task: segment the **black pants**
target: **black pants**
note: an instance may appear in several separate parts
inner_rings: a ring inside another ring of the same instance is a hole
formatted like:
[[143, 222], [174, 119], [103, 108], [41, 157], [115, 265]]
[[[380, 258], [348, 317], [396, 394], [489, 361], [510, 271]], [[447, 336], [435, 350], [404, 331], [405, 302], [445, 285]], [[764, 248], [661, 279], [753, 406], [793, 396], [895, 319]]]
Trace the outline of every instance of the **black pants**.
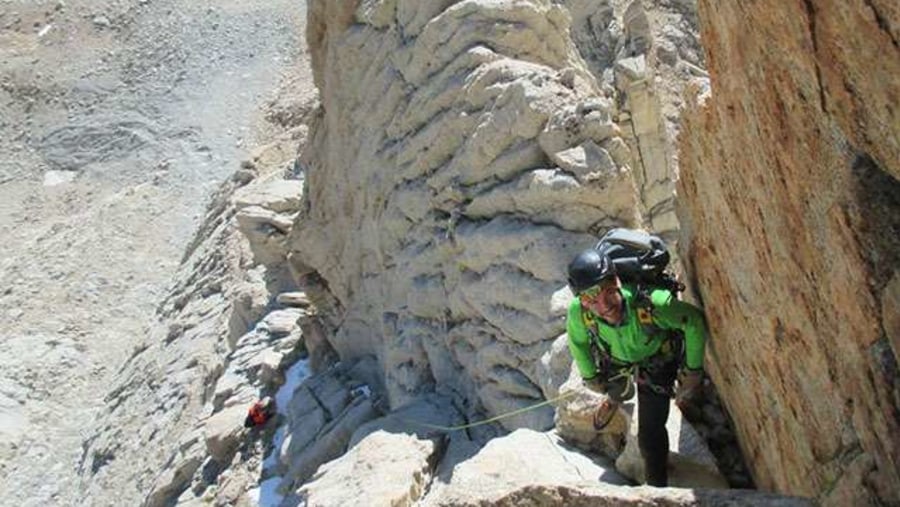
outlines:
[[[665, 427], [670, 409], [670, 400], [674, 393], [674, 385], [678, 370], [680, 350], [677, 342], [665, 346], [660, 352], [637, 365], [638, 403], [638, 438], [639, 448], [644, 461], [647, 485], [665, 487], [669, 484], [667, 471], [669, 447], [668, 434]], [[616, 401], [621, 402], [631, 398], [634, 392], [630, 390], [632, 379], [627, 374], [616, 377], [607, 384], [607, 394]]]
[[678, 356], [664, 353], [649, 358], [638, 366], [637, 382], [638, 386], [638, 443], [644, 461], [647, 485], [663, 487], [668, 486], [668, 474], [667, 470], [669, 449], [669, 437], [665, 426], [669, 415], [671, 399], [679, 363]]
[[638, 396], [638, 439], [640, 451], [644, 461], [647, 484], [651, 486], [664, 487], [668, 486], [668, 468], [669, 438], [665, 426], [669, 413], [670, 401], [669, 397], [650, 392], [644, 392], [639, 387]]

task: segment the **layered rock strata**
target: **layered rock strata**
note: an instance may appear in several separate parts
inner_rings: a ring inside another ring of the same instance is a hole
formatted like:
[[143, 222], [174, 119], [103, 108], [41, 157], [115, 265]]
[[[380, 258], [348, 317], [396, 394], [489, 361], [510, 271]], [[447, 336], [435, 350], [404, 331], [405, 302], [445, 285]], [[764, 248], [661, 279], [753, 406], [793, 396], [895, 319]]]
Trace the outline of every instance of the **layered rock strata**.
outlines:
[[[468, 415], [504, 413], [544, 399], [538, 359], [564, 329], [564, 305], [552, 305], [549, 296], [565, 286], [564, 266], [577, 251], [593, 243], [593, 234], [615, 225], [637, 225], [640, 219], [628, 148], [613, 120], [616, 105], [601, 92], [569, 38], [569, 17], [564, 9], [548, 1], [500, 2], [477, 0], [432, 2], [343, 0], [310, 2], [308, 35], [323, 108], [304, 159], [309, 170], [307, 208], [291, 235], [292, 267], [298, 275], [315, 271], [326, 283], [340, 311], [331, 322], [335, 329], [334, 345], [342, 358], [376, 355], [384, 373], [389, 402], [395, 407], [423, 392], [441, 388], [466, 400]], [[552, 409], [546, 408], [502, 421], [508, 427], [548, 428], [552, 423]]]
[[572, 38], [606, 94], [616, 100], [618, 107], [616, 120], [630, 149], [644, 225], [673, 243], [678, 239], [674, 188], [678, 175], [678, 160], [675, 142], [679, 133], [684, 87], [694, 81], [705, 81], [706, 75], [697, 27], [696, 4], [693, 0], [653, 2], [637, 0], [565, 0], [565, 4], [573, 19]]
[[283, 381], [284, 372], [300, 356], [302, 333], [297, 321], [305, 314], [305, 309], [288, 307], [269, 312], [253, 329], [238, 340], [232, 353], [227, 356], [225, 370], [211, 390], [211, 399], [192, 428], [188, 439], [184, 439], [153, 483], [143, 505], [149, 507], [170, 505], [177, 497], [179, 505], [204, 505], [214, 501], [219, 504], [233, 504], [239, 500], [249, 500], [247, 493], [257, 485], [262, 457], [268, 446], [263, 432], [247, 430], [243, 425], [249, 407]]
[[84, 453], [80, 470], [83, 481], [83, 504], [100, 503], [107, 491], [116, 490], [123, 502], [138, 505], [150, 492], [149, 505], [165, 504], [171, 494], [178, 497], [202, 463], [205, 451], [202, 432], [196, 429], [196, 420], [210, 413], [213, 393], [211, 388], [225, 369], [230, 340], [236, 340], [240, 335], [230, 337], [236, 322], [255, 321], [264, 315], [268, 297], [262, 271], [252, 269], [252, 255], [245, 241], [231, 222], [235, 209], [228, 204], [231, 193], [247, 181], [228, 180], [214, 199], [201, 233], [185, 257], [183, 267], [168, 297], [158, 311], [160, 320], [149, 332], [145, 342], [121, 368], [119, 377], [106, 396], [108, 406], [98, 417], [98, 425], [90, 431], [83, 445]]
[[810, 0], [803, 2], [700, 2], [701, 35], [706, 49], [713, 92], [687, 120], [682, 136], [681, 223], [690, 238], [685, 252], [702, 295], [714, 340], [710, 344], [711, 371], [732, 414], [759, 487], [819, 498], [824, 505], [895, 505], [900, 495], [900, 336], [896, 315], [900, 237], [900, 115], [896, 106], [900, 93], [900, 9], [892, 2]]

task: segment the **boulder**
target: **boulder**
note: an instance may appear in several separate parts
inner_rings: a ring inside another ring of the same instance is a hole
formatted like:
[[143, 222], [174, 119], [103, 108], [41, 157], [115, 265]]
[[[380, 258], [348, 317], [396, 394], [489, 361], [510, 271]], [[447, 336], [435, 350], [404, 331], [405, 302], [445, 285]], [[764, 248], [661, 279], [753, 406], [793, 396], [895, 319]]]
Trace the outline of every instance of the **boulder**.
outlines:
[[576, 147], [570, 148], [556, 153], [551, 156], [552, 160], [561, 168], [576, 176], [577, 180], [584, 181], [591, 177], [596, 177], [606, 174], [613, 174], [617, 173], [617, 168], [609, 153], [591, 140], [589, 140]]
[[162, 474], [155, 479], [152, 489], [145, 499], [143, 507], [163, 507], [168, 504], [174, 494], [184, 490], [190, 483], [192, 476], [202, 463], [202, 458], [199, 456], [195, 456], [184, 457], [171, 466], [163, 470]]
[[354, 446], [369, 434], [378, 431], [393, 433], [407, 433], [416, 435], [419, 439], [431, 439], [437, 442], [443, 440], [447, 433], [446, 428], [463, 425], [464, 421], [461, 415], [453, 405], [451, 399], [437, 394], [428, 394], [392, 411], [383, 417], [376, 419], [361, 426], [353, 435], [350, 442], [350, 447]]
[[288, 250], [286, 240], [286, 233], [290, 231], [293, 220], [293, 216], [283, 215], [258, 206], [251, 206], [241, 210], [235, 215], [241, 231], [247, 238], [254, 253], [255, 258], [260, 264], [275, 265], [285, 260]]
[[285, 292], [280, 294], [276, 298], [277, 302], [282, 305], [303, 308], [307, 308], [312, 304], [307, 295], [302, 292]]
[[412, 505], [419, 500], [431, 479], [433, 458], [438, 448], [434, 440], [421, 439], [414, 435], [377, 430], [369, 434], [350, 448], [342, 457], [321, 466], [312, 478], [295, 493], [307, 507], [348, 506], [365, 507], [375, 505]]
[[249, 207], [260, 207], [270, 210], [275, 213], [292, 213], [299, 210], [303, 196], [304, 182], [299, 180], [291, 180], [274, 179], [257, 185], [242, 187], [235, 192], [233, 199], [235, 205], [239, 211]]
[[438, 468], [438, 473], [422, 506], [465, 505], [490, 505], [517, 490], [537, 485], [547, 485], [560, 486], [602, 482], [610, 484], [626, 485], [630, 482], [616, 472], [611, 462], [600, 459], [593, 460], [570, 448], [553, 432], [542, 433], [525, 429], [520, 429], [506, 436], [493, 439], [481, 448], [471, 442], [461, 439], [452, 440], [447, 455]]
[[248, 239], [256, 260], [263, 264], [275, 266], [285, 261], [288, 252], [287, 235], [290, 231], [295, 216], [300, 208], [304, 185], [303, 181], [274, 179], [255, 185], [248, 185], [237, 190], [233, 198], [234, 205], [237, 209], [236, 218], [241, 231]]
[[208, 418], [204, 425], [205, 442], [209, 455], [218, 462], [225, 464], [230, 462], [243, 437], [243, 423], [246, 417], [248, 406], [232, 406], [222, 410]]
[[[628, 487], [586, 482], [578, 485], [534, 485], [524, 486], [492, 500], [489, 505], [493, 507], [518, 507], [523, 505], [547, 507], [564, 505], [568, 507], [619, 507], [624, 506], [647, 507], [811, 507], [817, 505], [808, 499], [744, 490], [735, 491], [641, 487]], [[473, 507], [486, 505], [479, 499], [463, 499], [447, 504], [438, 504], [456, 507]]]
[[[314, 435], [314, 441], [289, 457], [289, 468], [280, 489], [290, 491], [303, 484], [312, 477], [319, 466], [343, 455], [353, 434], [362, 424], [377, 417], [378, 413], [368, 397], [359, 397], [354, 399], [326, 425]], [[291, 426], [291, 431], [309, 431], [309, 428]]]
[[580, 449], [614, 458], [618, 456], [624, 448], [628, 426], [628, 420], [623, 410], [619, 410], [603, 432], [597, 432], [593, 425], [593, 416], [599, 405], [606, 399], [605, 395], [594, 392], [583, 385], [582, 379], [575, 366], [570, 364], [569, 377], [559, 389], [559, 396], [566, 396], [558, 403], [555, 418], [557, 432], [566, 442]]
[[554, 398], [560, 395], [560, 390], [565, 382], [568, 380], [572, 372], [573, 363], [568, 347], [568, 340], [565, 334], [553, 341], [551, 346], [540, 358], [537, 369], [538, 377], [541, 381], [540, 386], [544, 394], [548, 398]]
[[303, 310], [292, 308], [276, 310], [266, 315], [258, 326], [258, 328], [265, 331], [271, 336], [275, 338], [290, 334], [294, 330], [299, 328], [298, 320], [306, 314]]
[[356, 369], [360, 364], [371, 370], [373, 364], [366, 359], [355, 362], [341, 363], [325, 371], [306, 378], [292, 393], [289, 401], [278, 408], [287, 418], [282, 440], [275, 451], [274, 462], [268, 464], [267, 468], [285, 470], [284, 475], [280, 482], [279, 489], [282, 493], [293, 493], [311, 477], [319, 466], [341, 456], [347, 449], [355, 432], [364, 424], [380, 415], [373, 402], [371, 389], [356, 379], [360, 376]]

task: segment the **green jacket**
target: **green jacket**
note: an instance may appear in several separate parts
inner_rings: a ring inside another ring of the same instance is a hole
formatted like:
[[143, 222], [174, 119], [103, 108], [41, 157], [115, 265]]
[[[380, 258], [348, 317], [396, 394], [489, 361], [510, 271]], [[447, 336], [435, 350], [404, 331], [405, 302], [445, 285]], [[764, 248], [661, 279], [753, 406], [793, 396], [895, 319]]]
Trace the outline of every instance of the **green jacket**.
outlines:
[[567, 329], [569, 349], [583, 378], [593, 378], [598, 372], [591, 355], [589, 326], [593, 328], [596, 335], [604, 343], [598, 343], [602, 350], [607, 350], [615, 360], [626, 363], [638, 363], [656, 354], [669, 334], [663, 330], [681, 330], [685, 336], [686, 366], [690, 369], [702, 369], [707, 330], [702, 312], [694, 306], [676, 299], [668, 290], [655, 290], [651, 292], [650, 299], [653, 308], [648, 320], [646, 314], [644, 323], [640, 323], [639, 309], [635, 303], [634, 287], [624, 286], [621, 291], [625, 302], [625, 313], [622, 323], [612, 327], [589, 311], [584, 316], [579, 299], [575, 297], [570, 305], [567, 318]]

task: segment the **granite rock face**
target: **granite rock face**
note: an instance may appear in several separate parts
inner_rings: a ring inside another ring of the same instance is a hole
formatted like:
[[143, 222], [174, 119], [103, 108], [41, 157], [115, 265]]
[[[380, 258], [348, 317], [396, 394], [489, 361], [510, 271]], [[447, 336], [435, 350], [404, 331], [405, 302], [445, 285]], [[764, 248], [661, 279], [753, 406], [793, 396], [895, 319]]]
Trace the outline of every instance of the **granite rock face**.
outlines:
[[[311, 0], [307, 35], [322, 107], [286, 109], [279, 116], [313, 121], [299, 164], [306, 181], [256, 180], [250, 163], [218, 195], [169, 298], [160, 307], [161, 326], [151, 344], [135, 352], [110, 398], [109, 422], [85, 442], [84, 481], [96, 489], [115, 485], [111, 475], [131, 466], [147, 505], [247, 505], [274, 491], [281, 505], [810, 505], [810, 501], [755, 492], [623, 487], [642, 475], [632, 433], [624, 414], [601, 436], [589, 422], [599, 397], [584, 389], [565, 348], [564, 317], [568, 301], [564, 270], [569, 259], [608, 227], [645, 225], [673, 240], [680, 226], [686, 234], [681, 250], [710, 315], [709, 363], [762, 487], [819, 498], [827, 505], [890, 503], [897, 493], [898, 334], [900, 298], [897, 163], [897, 58], [868, 73], [872, 54], [896, 55], [898, 10], [885, 2], [833, 4], [811, 0], [800, 6], [702, 2], [698, 19], [691, 0], [632, 1], [572, 0]], [[278, 387], [279, 428], [240, 429], [248, 404]], [[686, 468], [706, 478], [674, 473], [673, 483], [691, 487], [724, 485], [707, 452]], [[677, 416], [670, 419], [673, 447], [684, 455], [697, 439]], [[682, 136], [681, 225], [672, 213], [679, 157], [670, 143]], [[706, 100], [683, 126], [678, 118], [685, 90]], [[283, 165], [284, 146], [259, 157], [260, 166]], [[701, 56], [694, 31], [699, 18], [709, 49]], [[704, 58], [711, 63], [715, 95], [710, 98]], [[531, 411], [517, 411], [560, 395], [566, 398]], [[600, 453], [620, 456], [619, 472]], [[310, 356], [285, 371], [303, 349]], [[144, 461], [125, 461], [147, 449]]]
[[686, 121], [681, 140], [680, 219], [688, 241], [683, 251], [702, 295], [712, 335], [709, 353], [711, 372], [732, 415], [759, 487], [819, 498], [823, 505], [893, 504], [900, 495], [900, 383], [897, 364], [900, 351], [896, 305], [900, 242], [900, 88], [900, 9], [894, 1], [717, 2], [699, 1], [699, 17], [713, 93], [700, 95], [698, 108]]
[[[538, 367], [541, 356], [564, 330], [564, 315], [551, 309], [550, 296], [565, 285], [565, 265], [576, 252], [592, 244], [594, 234], [616, 225], [640, 224], [639, 199], [628, 148], [614, 119], [616, 104], [604, 95], [568, 36], [570, 17], [564, 8], [548, 1], [501, 2], [477, 0], [432, 2], [344, 0], [336, 2], [311, 1], [308, 33], [317, 83], [322, 87], [322, 109], [303, 160], [309, 170], [306, 207], [290, 234], [291, 264], [298, 276], [314, 272], [323, 278], [340, 311], [333, 321], [333, 344], [341, 358], [372, 354], [380, 359], [390, 404], [395, 407], [440, 384], [471, 400], [470, 412], [495, 414], [521, 408], [545, 398]], [[553, 424], [551, 408], [503, 420], [504, 426], [544, 429]]]

